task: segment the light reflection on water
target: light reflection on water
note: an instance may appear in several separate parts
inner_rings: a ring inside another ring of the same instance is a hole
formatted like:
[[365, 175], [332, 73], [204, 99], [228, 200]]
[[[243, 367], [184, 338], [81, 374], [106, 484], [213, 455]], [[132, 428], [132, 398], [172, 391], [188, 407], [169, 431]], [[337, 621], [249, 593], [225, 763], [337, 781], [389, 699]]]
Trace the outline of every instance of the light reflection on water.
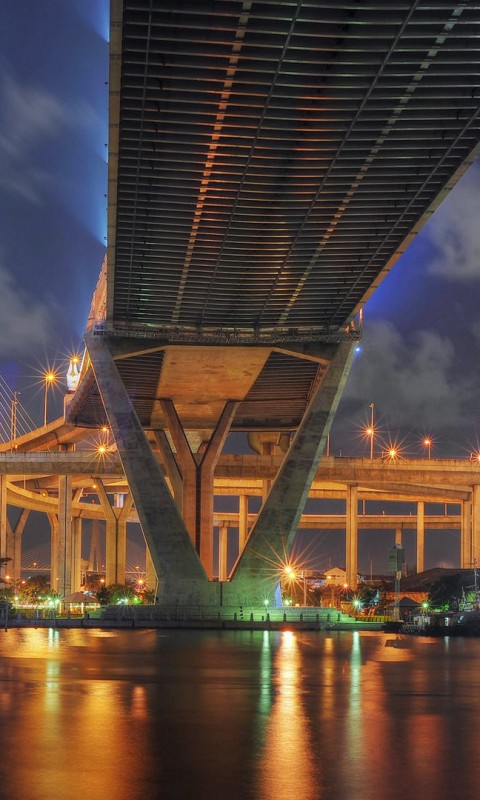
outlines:
[[480, 723], [480, 639], [398, 639], [381, 634], [352, 633], [95, 631], [29, 629], [0, 632], [0, 726], [2, 795], [12, 800], [71, 800], [202, 799], [251, 800], [393, 800], [446, 800], [452, 796], [475, 796], [480, 780], [480, 763], [476, 755]]
[[296, 635], [290, 631], [280, 633], [280, 642], [273, 660], [272, 688], [276, 697], [265, 731], [265, 741], [258, 758], [261, 765], [258, 796], [267, 800], [276, 800], [280, 797], [299, 798], [306, 800], [319, 800], [318, 783], [315, 779], [309, 727], [302, 701], [303, 691], [301, 669], [301, 656]]

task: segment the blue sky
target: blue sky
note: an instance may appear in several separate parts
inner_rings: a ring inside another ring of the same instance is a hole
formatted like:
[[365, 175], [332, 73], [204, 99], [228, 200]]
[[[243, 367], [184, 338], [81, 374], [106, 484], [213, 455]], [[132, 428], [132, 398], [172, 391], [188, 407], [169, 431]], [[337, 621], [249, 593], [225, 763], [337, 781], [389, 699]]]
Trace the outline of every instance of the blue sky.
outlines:
[[105, 249], [106, 215], [108, 72], [108, 3], [104, 0], [3, 0], [0, 32], [0, 232], [0, 312], [3, 323], [0, 330], [0, 370], [15, 388], [26, 388], [45, 362], [57, 361], [76, 348], [81, 340], [91, 297]]

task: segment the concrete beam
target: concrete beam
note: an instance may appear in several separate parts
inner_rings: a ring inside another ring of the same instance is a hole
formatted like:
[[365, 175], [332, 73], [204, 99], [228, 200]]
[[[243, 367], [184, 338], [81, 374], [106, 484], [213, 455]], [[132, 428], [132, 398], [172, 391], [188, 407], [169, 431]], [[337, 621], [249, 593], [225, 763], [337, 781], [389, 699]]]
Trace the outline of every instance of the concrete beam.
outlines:
[[97, 474], [122, 474], [123, 470], [120, 459], [116, 453], [97, 454], [96, 452], [50, 452], [17, 452], [0, 454], [0, 474], [7, 475], [43, 475], [82, 474], [86, 475]]
[[[363, 531], [417, 530], [417, 514], [393, 514], [371, 515], [357, 515], [357, 529]], [[333, 515], [302, 514], [298, 524], [298, 530], [331, 531], [336, 530], [345, 531], [347, 523], [345, 514]], [[425, 530], [461, 530], [461, 515], [425, 515], [424, 520]], [[222, 521], [227, 521], [233, 527], [238, 528], [240, 523], [238, 512], [221, 512], [214, 514], [214, 523], [218, 528]], [[248, 524], [253, 527], [257, 518], [257, 514], [248, 514]]]

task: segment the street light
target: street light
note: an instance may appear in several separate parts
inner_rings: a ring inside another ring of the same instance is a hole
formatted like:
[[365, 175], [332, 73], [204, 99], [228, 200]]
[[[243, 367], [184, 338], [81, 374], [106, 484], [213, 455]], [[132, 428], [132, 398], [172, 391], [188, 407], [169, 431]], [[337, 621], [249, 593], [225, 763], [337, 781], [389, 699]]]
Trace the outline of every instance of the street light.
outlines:
[[374, 438], [375, 434], [374, 417], [374, 403], [370, 403], [371, 413], [371, 417], [370, 426], [365, 428], [365, 432], [366, 436], [370, 437], [370, 459], [373, 459], [374, 449]]
[[57, 380], [57, 373], [50, 370], [44, 374], [45, 389], [44, 396], [44, 425], [48, 424], [47, 423], [48, 394], [49, 387], [53, 385]]
[[431, 455], [432, 439], [429, 437], [425, 437], [423, 440], [423, 445], [427, 448], [428, 452], [428, 459], [432, 458], [431, 457]]

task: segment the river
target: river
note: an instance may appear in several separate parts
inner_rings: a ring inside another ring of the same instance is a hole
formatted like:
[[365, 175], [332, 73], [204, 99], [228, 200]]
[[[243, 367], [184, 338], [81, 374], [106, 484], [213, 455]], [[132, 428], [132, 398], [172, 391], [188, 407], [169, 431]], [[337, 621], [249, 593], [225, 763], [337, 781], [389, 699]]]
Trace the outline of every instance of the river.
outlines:
[[0, 632], [0, 796], [14, 800], [158, 800], [384, 800], [475, 798], [480, 784], [480, 639], [408, 637], [360, 632], [290, 632], [128, 631], [17, 629]]

